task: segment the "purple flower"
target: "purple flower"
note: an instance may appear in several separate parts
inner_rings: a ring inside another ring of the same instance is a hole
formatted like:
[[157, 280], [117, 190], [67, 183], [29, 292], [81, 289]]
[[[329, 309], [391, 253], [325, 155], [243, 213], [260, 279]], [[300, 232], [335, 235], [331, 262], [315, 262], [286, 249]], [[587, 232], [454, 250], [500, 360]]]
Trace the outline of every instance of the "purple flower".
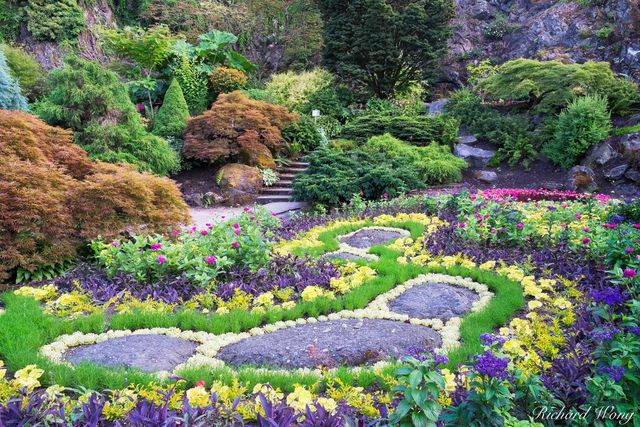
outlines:
[[640, 326], [635, 326], [633, 327], [627, 327], [627, 330], [632, 333], [636, 335], [640, 336]]
[[605, 328], [596, 329], [590, 332], [589, 335], [592, 340], [597, 342], [600, 341], [609, 341], [613, 339], [616, 334], [620, 332], [620, 330], [614, 327], [603, 327]]
[[637, 276], [637, 272], [633, 269], [625, 269], [623, 272], [623, 277], [628, 278], [633, 278]]
[[507, 338], [487, 333], [484, 333], [480, 335], [480, 341], [481, 339], [483, 345], [488, 346], [495, 344], [501, 345], [504, 344], [507, 340]]
[[615, 224], [620, 224], [618, 223], [624, 222], [625, 218], [624, 217], [619, 215], [616, 215], [611, 218], [611, 222]]
[[623, 367], [619, 366], [612, 366], [610, 367], [606, 366], [598, 369], [598, 373], [601, 374], [608, 374], [609, 378], [610, 378], [616, 382], [620, 381], [625, 371]]
[[433, 360], [435, 365], [443, 364], [444, 365], [448, 363], [449, 361], [448, 357], [438, 354], [434, 352], [433, 355]]
[[487, 376], [491, 378], [495, 378], [503, 380], [507, 378], [507, 372], [506, 370], [510, 360], [507, 358], [499, 358], [489, 351], [485, 351], [482, 355], [478, 356], [475, 364], [474, 369], [478, 374]]
[[154, 243], [153, 245], [152, 243], [150, 247], [152, 251], [157, 251], [163, 248], [161, 243]]
[[626, 294], [625, 294], [618, 288], [608, 287], [610, 288], [604, 288], [600, 290], [592, 290], [591, 295], [595, 301], [599, 303], [603, 303], [607, 305], [612, 305], [624, 303], [627, 298]]
[[161, 255], [157, 257], [157, 260], [158, 264], [164, 264], [166, 261], [166, 257]]

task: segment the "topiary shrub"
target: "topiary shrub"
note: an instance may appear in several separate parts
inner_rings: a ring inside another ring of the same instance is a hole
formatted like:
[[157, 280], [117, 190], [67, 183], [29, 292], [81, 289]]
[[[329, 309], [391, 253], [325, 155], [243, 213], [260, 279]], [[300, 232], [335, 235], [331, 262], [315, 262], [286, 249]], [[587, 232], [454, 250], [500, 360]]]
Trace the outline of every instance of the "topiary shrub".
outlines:
[[42, 41], [54, 41], [73, 40], [82, 32], [86, 25], [83, 11], [75, 0], [30, 0], [24, 10], [27, 16], [27, 26], [34, 39]]
[[611, 112], [617, 114], [624, 114], [631, 111], [640, 98], [636, 84], [614, 75], [607, 62], [587, 62], [583, 64], [565, 64], [559, 61], [540, 61], [529, 59], [516, 59], [507, 62], [500, 66], [495, 74], [490, 75], [477, 85], [477, 89], [490, 99], [513, 101], [527, 101], [533, 113], [555, 113], [566, 106], [576, 97], [591, 94], [600, 94], [606, 98]]
[[33, 102], [44, 94], [45, 87], [46, 83], [45, 72], [40, 64], [32, 57], [21, 48], [7, 45], [0, 46], [0, 49], [4, 54], [10, 73], [17, 81], [22, 91], [23, 95]]
[[374, 152], [382, 152], [393, 158], [397, 158], [403, 162], [413, 164], [418, 171], [421, 179], [428, 184], [442, 184], [461, 181], [462, 177], [461, 171], [468, 166], [465, 161], [453, 155], [448, 147], [436, 144], [432, 144], [424, 147], [417, 147], [406, 143], [388, 134], [370, 138], [363, 147], [366, 150]]
[[87, 241], [98, 237], [111, 238], [124, 231], [159, 232], [188, 221], [188, 211], [175, 184], [168, 179], [137, 172], [131, 167], [91, 161], [84, 150], [75, 145], [70, 131], [48, 126], [36, 117], [23, 112], [0, 110], [0, 224], [0, 278], [6, 279], [11, 271], [19, 267], [28, 271], [59, 263], [68, 257], [73, 257], [80, 246]]
[[243, 89], [247, 83], [247, 77], [242, 71], [232, 68], [223, 66], [214, 68], [210, 76], [210, 80], [214, 93], [218, 94], [223, 93], [227, 93]]
[[576, 164], [583, 155], [594, 145], [607, 138], [611, 130], [611, 121], [610, 114], [607, 109], [607, 99], [598, 95], [589, 95], [575, 100], [564, 110], [559, 115], [552, 140], [544, 146], [544, 152], [552, 162], [564, 168], [569, 168]]
[[343, 138], [363, 141], [371, 137], [388, 133], [401, 140], [415, 145], [422, 146], [428, 145], [434, 142], [441, 144], [452, 146], [457, 140], [459, 124], [456, 118], [439, 116], [397, 116], [382, 114], [368, 113], [354, 118], [345, 124], [340, 135]]
[[189, 121], [185, 133], [184, 154], [186, 159], [193, 159], [211, 163], [229, 159], [265, 168], [272, 168], [276, 166], [271, 155], [284, 147], [281, 130], [298, 120], [298, 116], [283, 107], [249, 99], [239, 91], [228, 94], [221, 94], [210, 110], [199, 116], [193, 118]]
[[22, 110], [27, 111], [28, 109], [27, 100], [22, 96], [19, 84], [16, 82], [10, 74], [5, 58], [4, 53], [0, 49], [0, 109], [13, 110]]
[[96, 63], [76, 58], [69, 58], [62, 69], [53, 70], [50, 76], [50, 91], [33, 107], [38, 115], [51, 125], [57, 125], [75, 130], [74, 139], [87, 150], [91, 158], [111, 162], [125, 162], [133, 164], [144, 170], [152, 171], [160, 175], [166, 175], [179, 170], [179, 160], [177, 154], [165, 140], [148, 132], [141, 123], [141, 117], [129, 97], [126, 86], [121, 82], [116, 74], [102, 68]]
[[182, 139], [189, 115], [188, 107], [179, 83], [174, 78], [165, 94], [163, 103], [158, 112], [155, 118], [153, 126], [153, 134], [163, 137], [170, 137]]
[[356, 149], [352, 151], [345, 152], [327, 147], [321, 147], [306, 157], [310, 164], [305, 172], [296, 176], [294, 183], [294, 195], [299, 200], [303, 200], [330, 206], [334, 206], [349, 200], [356, 194], [360, 194], [369, 199], [376, 199], [386, 194], [393, 197], [414, 189], [424, 188], [424, 184], [418, 177], [418, 172], [415, 167], [403, 159], [391, 157], [383, 153], [374, 153]]

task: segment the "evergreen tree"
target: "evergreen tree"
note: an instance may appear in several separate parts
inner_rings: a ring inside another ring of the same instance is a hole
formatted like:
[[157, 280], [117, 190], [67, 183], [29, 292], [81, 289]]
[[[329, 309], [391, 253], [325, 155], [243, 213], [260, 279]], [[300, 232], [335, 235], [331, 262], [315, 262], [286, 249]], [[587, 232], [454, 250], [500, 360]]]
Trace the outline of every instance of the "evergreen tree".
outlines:
[[159, 136], [166, 137], [182, 138], [187, 124], [187, 120], [189, 116], [189, 110], [181, 88], [178, 82], [174, 79], [165, 94], [163, 104], [159, 110], [154, 122], [153, 133]]
[[323, 54], [324, 65], [348, 83], [363, 87], [376, 96], [382, 98], [388, 98], [408, 87], [413, 82], [425, 80], [431, 76], [437, 67], [439, 59], [447, 52], [447, 40], [450, 34], [449, 22], [454, 14], [454, 1], [447, 0], [320, 0], [319, 4], [323, 16], [325, 43]]
[[17, 82], [13, 79], [9, 73], [9, 69], [7, 65], [4, 53], [0, 49], [0, 109], [13, 110], [21, 110], [28, 111], [27, 99], [23, 97], [21, 93], [20, 87]]

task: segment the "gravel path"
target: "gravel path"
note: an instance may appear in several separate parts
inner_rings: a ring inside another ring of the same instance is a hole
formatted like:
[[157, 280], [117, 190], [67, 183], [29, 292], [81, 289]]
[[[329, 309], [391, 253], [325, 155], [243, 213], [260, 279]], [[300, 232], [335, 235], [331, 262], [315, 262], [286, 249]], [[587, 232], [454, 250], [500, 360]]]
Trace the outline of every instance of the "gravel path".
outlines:
[[475, 301], [479, 300], [479, 295], [472, 290], [448, 284], [436, 283], [428, 283], [412, 287], [393, 300], [389, 301], [388, 305], [391, 311], [401, 314], [406, 314], [413, 318], [419, 318], [423, 319], [438, 318], [445, 321], [454, 317], [458, 317], [469, 311]]
[[191, 341], [163, 335], [147, 334], [149, 335], [133, 335], [111, 339], [97, 344], [74, 347], [65, 353], [64, 359], [74, 364], [78, 364], [86, 361], [110, 367], [116, 367], [137, 368], [146, 372], [171, 371], [178, 365], [184, 362], [194, 354], [198, 344]]
[[439, 334], [430, 328], [396, 321], [371, 319], [345, 319], [303, 325], [279, 330], [265, 335], [251, 337], [242, 341], [223, 348], [218, 354], [219, 358], [234, 366], [247, 365], [269, 366], [283, 368], [313, 368], [318, 366], [335, 367], [342, 365], [355, 366], [372, 363], [391, 357], [395, 358], [402, 357], [410, 346], [419, 346], [429, 349], [437, 348], [441, 342]]

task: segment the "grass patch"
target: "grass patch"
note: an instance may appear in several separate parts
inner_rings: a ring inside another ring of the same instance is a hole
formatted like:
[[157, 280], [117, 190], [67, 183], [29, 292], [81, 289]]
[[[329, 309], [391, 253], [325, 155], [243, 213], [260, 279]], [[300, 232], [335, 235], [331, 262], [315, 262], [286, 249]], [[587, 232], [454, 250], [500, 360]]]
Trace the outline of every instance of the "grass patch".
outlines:
[[632, 133], [639, 132], [640, 132], [640, 122], [639, 124], [632, 126], [625, 127], [613, 128], [611, 132], [612, 136], [620, 136]]

